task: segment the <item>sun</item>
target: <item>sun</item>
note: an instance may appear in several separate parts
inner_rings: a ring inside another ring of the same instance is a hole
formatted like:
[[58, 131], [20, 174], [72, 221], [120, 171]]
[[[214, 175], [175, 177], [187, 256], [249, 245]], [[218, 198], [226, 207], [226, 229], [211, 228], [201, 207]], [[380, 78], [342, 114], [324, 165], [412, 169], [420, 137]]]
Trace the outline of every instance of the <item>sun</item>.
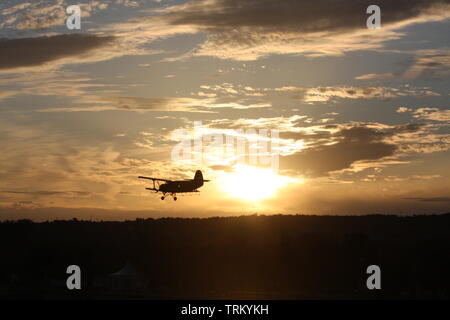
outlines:
[[235, 165], [231, 173], [225, 173], [220, 177], [218, 182], [223, 190], [230, 196], [250, 201], [256, 201], [268, 198], [274, 196], [277, 190], [291, 182], [295, 182], [296, 179], [279, 175], [270, 169], [261, 168], [243, 165]]

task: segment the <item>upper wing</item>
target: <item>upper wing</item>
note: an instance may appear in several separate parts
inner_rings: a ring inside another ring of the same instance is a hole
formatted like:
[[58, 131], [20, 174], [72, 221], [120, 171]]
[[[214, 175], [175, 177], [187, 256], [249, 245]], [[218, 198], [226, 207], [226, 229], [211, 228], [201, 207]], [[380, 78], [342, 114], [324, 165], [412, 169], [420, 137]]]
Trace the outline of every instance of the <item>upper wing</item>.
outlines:
[[139, 176], [138, 178], [144, 179], [148, 179], [154, 181], [172, 182], [172, 180], [171, 180], [156, 178], [149, 177]]

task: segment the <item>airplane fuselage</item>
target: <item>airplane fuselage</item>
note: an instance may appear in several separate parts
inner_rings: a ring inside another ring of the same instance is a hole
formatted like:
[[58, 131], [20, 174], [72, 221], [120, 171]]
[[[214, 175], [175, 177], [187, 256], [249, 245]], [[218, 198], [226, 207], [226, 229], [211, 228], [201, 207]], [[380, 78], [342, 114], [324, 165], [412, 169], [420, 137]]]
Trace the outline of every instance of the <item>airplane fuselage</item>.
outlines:
[[196, 191], [196, 190], [202, 186], [203, 186], [203, 181], [196, 180], [193, 180], [189, 181], [176, 181], [168, 182], [163, 184], [159, 187], [159, 191], [160, 191], [164, 193], [175, 193], [192, 192]]

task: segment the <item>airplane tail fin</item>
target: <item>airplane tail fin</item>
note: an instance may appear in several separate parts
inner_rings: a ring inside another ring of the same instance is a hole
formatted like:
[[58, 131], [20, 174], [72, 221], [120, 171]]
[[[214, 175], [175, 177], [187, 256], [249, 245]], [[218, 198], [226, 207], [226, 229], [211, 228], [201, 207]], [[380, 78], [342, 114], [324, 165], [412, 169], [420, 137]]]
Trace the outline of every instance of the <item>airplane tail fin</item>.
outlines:
[[199, 186], [203, 186], [204, 182], [208, 182], [211, 180], [205, 180], [203, 179], [203, 175], [201, 171], [199, 170], [197, 170], [194, 177], [194, 180]]
[[194, 177], [194, 180], [198, 182], [202, 182], [202, 184], [204, 180], [203, 179], [203, 175], [201, 171], [199, 170], [197, 170]]

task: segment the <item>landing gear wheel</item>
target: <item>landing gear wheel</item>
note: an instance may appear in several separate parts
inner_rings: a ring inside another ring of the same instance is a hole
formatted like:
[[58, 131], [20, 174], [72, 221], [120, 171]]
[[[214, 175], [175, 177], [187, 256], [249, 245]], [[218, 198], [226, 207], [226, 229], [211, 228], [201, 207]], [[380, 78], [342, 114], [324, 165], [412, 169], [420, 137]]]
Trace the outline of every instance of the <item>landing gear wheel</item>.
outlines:
[[174, 197], [174, 201], [178, 200], [177, 199], [177, 197]]
[[163, 196], [161, 196], [161, 200], [164, 200], [166, 198]]

